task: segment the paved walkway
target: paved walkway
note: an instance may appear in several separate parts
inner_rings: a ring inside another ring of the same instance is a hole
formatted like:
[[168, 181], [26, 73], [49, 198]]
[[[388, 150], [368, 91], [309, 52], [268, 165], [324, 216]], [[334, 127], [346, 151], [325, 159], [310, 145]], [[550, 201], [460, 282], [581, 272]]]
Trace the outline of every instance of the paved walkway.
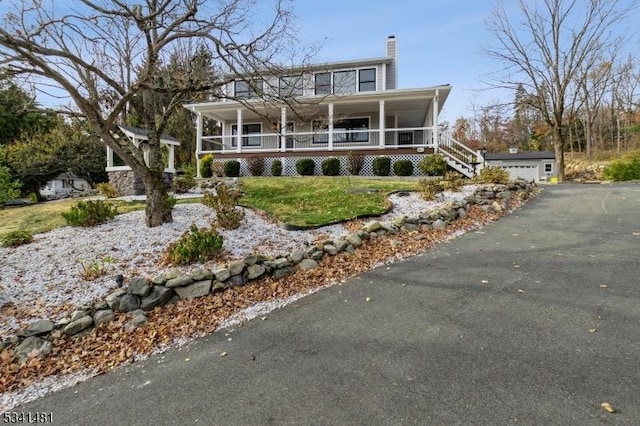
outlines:
[[[305, 424], [323, 425], [478, 424], [543, 424], [548, 425], [637, 424], [640, 417], [640, 185], [560, 185], [547, 187], [543, 195], [513, 215], [411, 259], [365, 273], [343, 285], [333, 287], [270, 314], [266, 321], [254, 320], [233, 331], [216, 333], [187, 348], [176, 350], [35, 401], [17, 411], [52, 411], [55, 425], [183, 425], [187, 424], [222, 425]], [[599, 406], [607, 401], [619, 411], [610, 415]]]

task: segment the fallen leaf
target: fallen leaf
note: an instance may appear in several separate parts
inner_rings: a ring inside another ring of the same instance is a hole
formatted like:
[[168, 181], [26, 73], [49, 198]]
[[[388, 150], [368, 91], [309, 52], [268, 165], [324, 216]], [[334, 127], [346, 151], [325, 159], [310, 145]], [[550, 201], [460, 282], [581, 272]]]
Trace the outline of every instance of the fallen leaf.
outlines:
[[367, 301], [365, 302], [370, 302], [371, 300], [370, 296], [369, 298], [368, 296], [365, 300]]
[[607, 402], [603, 402], [602, 404], [601, 402], [601, 407], [605, 410], [610, 413], [615, 413], [616, 411], [616, 410], [611, 404]]
[[589, 328], [589, 332], [592, 333], [594, 333], [598, 330], [595, 328]]
[[221, 357], [225, 357], [227, 354], [227, 352], [222, 352], [220, 355]]
[[190, 360], [190, 358], [185, 358], [185, 362], [189, 362]]
[[604, 284], [602, 284], [601, 283], [600, 288], [608, 288], [608, 285]]
[[521, 289], [516, 290], [519, 292], [517, 293], [525, 293], [525, 291]]
[[481, 280], [481, 283], [485, 284], [488, 283], [488, 280]]

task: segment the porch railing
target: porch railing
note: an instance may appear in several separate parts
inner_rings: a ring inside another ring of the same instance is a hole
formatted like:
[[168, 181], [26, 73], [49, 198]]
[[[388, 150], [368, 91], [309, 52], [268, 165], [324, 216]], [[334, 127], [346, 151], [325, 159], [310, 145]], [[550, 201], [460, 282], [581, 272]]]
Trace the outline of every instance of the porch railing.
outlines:
[[422, 127], [418, 128], [404, 128], [386, 129], [382, 132], [378, 129], [354, 129], [350, 130], [334, 129], [331, 139], [328, 131], [302, 132], [288, 133], [284, 135], [276, 133], [247, 134], [242, 136], [242, 146], [238, 149], [237, 142], [237, 135], [211, 136], [202, 136], [202, 142], [201, 153], [224, 153], [228, 154], [242, 152], [289, 152], [322, 151], [332, 150], [337, 151], [367, 149], [379, 149], [415, 147], [433, 148], [433, 129], [429, 127]]

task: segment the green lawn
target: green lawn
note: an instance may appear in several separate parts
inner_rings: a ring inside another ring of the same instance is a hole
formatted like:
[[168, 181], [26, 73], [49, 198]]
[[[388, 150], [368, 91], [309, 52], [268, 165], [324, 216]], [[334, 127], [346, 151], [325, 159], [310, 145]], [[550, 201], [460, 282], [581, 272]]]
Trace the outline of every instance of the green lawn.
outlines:
[[386, 178], [336, 177], [319, 177], [280, 177], [276, 178], [254, 177], [241, 178], [245, 194], [240, 200], [241, 204], [264, 211], [281, 221], [291, 225], [302, 226], [316, 226], [354, 218], [365, 215], [378, 215], [384, 213], [387, 207], [386, 197], [389, 192], [400, 190], [416, 190], [418, 181], [408, 179]]
[[[298, 226], [317, 226], [353, 218], [358, 216], [382, 214], [386, 208], [386, 195], [390, 192], [398, 190], [415, 190], [417, 181], [408, 179], [392, 178], [328, 177], [247, 177], [241, 179], [244, 186], [245, 194], [239, 202], [243, 205], [261, 210], [287, 224]], [[48, 231], [66, 225], [61, 213], [69, 210], [76, 200], [68, 199], [59, 201], [47, 202], [26, 206], [5, 208], [0, 210], [0, 237], [11, 231], [24, 230], [34, 234]], [[139, 201], [129, 202], [112, 200], [118, 207], [118, 214], [144, 209], [144, 202]], [[199, 202], [199, 199], [178, 200], [179, 204]]]

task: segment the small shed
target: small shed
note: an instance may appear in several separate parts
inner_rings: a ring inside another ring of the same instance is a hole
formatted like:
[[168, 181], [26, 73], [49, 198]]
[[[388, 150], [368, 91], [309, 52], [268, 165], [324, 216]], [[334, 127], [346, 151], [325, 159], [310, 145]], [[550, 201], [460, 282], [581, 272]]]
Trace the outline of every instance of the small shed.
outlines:
[[66, 172], [59, 175], [55, 178], [47, 182], [47, 184], [40, 189], [41, 194], [49, 199], [55, 199], [67, 197], [76, 194], [84, 193], [91, 190], [90, 184], [83, 178], [77, 176], [71, 172]]
[[517, 152], [515, 149], [511, 149], [509, 153], [486, 153], [484, 156], [486, 166], [505, 168], [509, 173], [511, 179], [521, 178], [526, 180], [538, 182], [543, 181], [548, 181], [557, 174], [557, 169], [555, 157], [555, 153], [550, 151]]

